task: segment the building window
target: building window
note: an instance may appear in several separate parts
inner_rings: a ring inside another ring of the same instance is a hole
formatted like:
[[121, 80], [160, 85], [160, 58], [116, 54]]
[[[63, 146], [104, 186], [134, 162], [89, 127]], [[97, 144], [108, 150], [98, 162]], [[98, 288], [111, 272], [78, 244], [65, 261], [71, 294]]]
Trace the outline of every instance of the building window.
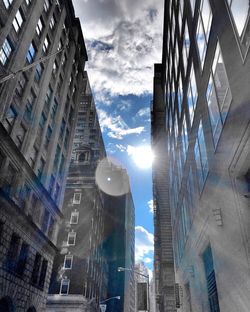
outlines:
[[190, 38], [189, 36], [188, 25], [186, 21], [185, 26], [184, 34], [183, 45], [183, 58], [184, 70], [186, 74], [187, 69], [189, 53], [190, 49]]
[[66, 125], [66, 123], [65, 119], [63, 119], [60, 127], [60, 133], [59, 136], [61, 140], [63, 137]]
[[198, 24], [196, 34], [196, 40], [198, 48], [201, 65], [202, 69], [203, 67], [206, 53], [208, 41], [209, 36], [211, 27], [212, 19], [212, 13], [210, 5], [209, 0], [201, 0], [201, 2], [199, 10]]
[[12, 4], [13, 0], [3, 0], [4, 6], [5, 4], [6, 9], [9, 9], [10, 5]]
[[188, 148], [188, 133], [186, 119], [185, 114], [183, 118], [182, 129], [181, 137], [182, 139], [182, 147], [184, 162], [186, 159], [186, 155]]
[[50, 7], [50, 0], [45, 0], [44, 3], [44, 8], [45, 12], [49, 12], [48, 11]]
[[46, 274], [48, 265], [48, 261], [44, 259], [42, 262], [41, 271], [40, 275], [39, 280], [38, 286], [41, 288], [45, 287], [44, 286], [45, 281], [46, 277]]
[[52, 128], [49, 126], [48, 126], [45, 138], [45, 142], [44, 145], [45, 149], [49, 149], [48, 148], [52, 134]]
[[16, 272], [21, 276], [23, 275], [27, 261], [29, 249], [29, 247], [26, 243], [22, 243], [21, 249], [20, 252], [17, 263]]
[[43, 22], [41, 18], [39, 18], [36, 28], [36, 32], [38, 36], [40, 36], [42, 32], [43, 26]]
[[54, 185], [55, 181], [55, 177], [52, 175], [50, 179], [49, 188], [48, 190], [51, 195], [53, 192]]
[[21, 124], [18, 128], [16, 132], [16, 137], [15, 142], [18, 148], [20, 149], [22, 146], [23, 142], [25, 138], [26, 132], [27, 132], [24, 126]]
[[28, 6], [29, 6], [32, 0], [26, 0], [27, 7]]
[[41, 264], [41, 255], [37, 253], [35, 259], [33, 269], [32, 271], [31, 282], [36, 285], [38, 282], [39, 275]]
[[194, 119], [194, 115], [197, 101], [197, 97], [198, 97], [196, 80], [195, 75], [193, 64], [192, 65], [191, 70], [190, 77], [188, 85], [188, 90], [187, 95], [188, 105], [190, 120], [191, 126], [192, 124]]
[[44, 41], [42, 49], [45, 54], [48, 50], [48, 49], [50, 42], [48, 36], [46, 36]]
[[49, 109], [50, 103], [50, 99], [51, 101], [53, 91], [50, 85], [49, 86], [47, 92], [45, 96], [45, 104]]
[[183, 96], [183, 91], [182, 80], [180, 76], [178, 87], [178, 102], [179, 118], [181, 115], [182, 106]]
[[79, 214], [79, 212], [77, 211], [73, 211], [75, 212], [71, 212], [70, 224], [78, 224]]
[[28, 62], [28, 63], [32, 63], [33, 62], [35, 57], [36, 51], [35, 44], [34, 46], [33, 41], [30, 45], [30, 46], [27, 53], [26, 58]]
[[53, 65], [53, 70], [52, 71], [53, 75], [56, 75], [58, 67], [58, 65], [56, 61], [55, 61]]
[[205, 142], [204, 133], [203, 128], [202, 121], [200, 121], [197, 138], [195, 143], [194, 152], [197, 170], [199, 186], [201, 192], [207, 176], [208, 172], [208, 165], [207, 152]]
[[73, 204], [80, 204], [81, 202], [81, 193], [74, 193], [73, 200]]
[[54, 160], [54, 169], [56, 170], [58, 165], [61, 152], [60, 146], [58, 144], [57, 147]]
[[0, 60], [2, 65], [5, 65], [8, 60], [9, 60], [12, 50], [12, 48], [10, 40], [7, 38], [6, 38], [3, 43], [3, 45], [0, 51]]
[[32, 169], [34, 169], [36, 161], [38, 155], [38, 151], [36, 147], [33, 146], [31, 151], [29, 159], [29, 163]]
[[12, 234], [12, 235], [8, 251], [6, 261], [7, 268], [12, 271], [16, 270], [16, 268], [18, 257], [18, 253], [20, 242], [20, 238], [16, 233]]
[[64, 269], [71, 269], [72, 267], [73, 259], [73, 255], [65, 255], [64, 262]]
[[37, 176], [41, 181], [43, 173], [45, 165], [45, 160], [42, 158], [40, 158], [40, 162], [37, 170]]
[[55, 25], [55, 21], [54, 14], [51, 18], [50, 22], [49, 26], [50, 24], [50, 28], [52, 31]]
[[23, 19], [22, 14], [20, 10], [18, 10], [16, 14], [12, 24], [16, 32], [18, 33], [21, 28], [21, 27], [23, 23]]
[[76, 232], [69, 232], [68, 235], [67, 244], [70, 245], [75, 245], [76, 236]]
[[216, 49], [209, 81], [207, 88], [206, 95], [208, 107], [213, 136], [215, 147], [217, 144], [222, 130], [222, 126], [225, 121], [229, 108], [232, 98], [231, 92], [223, 60], [221, 53], [220, 47], [218, 42]]
[[70, 280], [68, 279], [62, 279], [61, 281], [60, 290], [60, 294], [63, 295], [68, 295], [69, 290]]
[[220, 312], [218, 295], [217, 290], [216, 278], [215, 275], [214, 266], [212, 253], [211, 246], [209, 245], [204, 252], [202, 256], [203, 262], [204, 263], [205, 275], [207, 284], [208, 296], [209, 302], [210, 312]]
[[21, 97], [23, 95], [25, 87], [26, 87], [28, 81], [27, 77], [25, 73], [22, 73], [19, 80], [18, 80], [16, 88], [16, 94]]
[[14, 125], [15, 121], [17, 117], [17, 113], [16, 112], [12, 106], [11, 105], [5, 116], [5, 118], [4, 123], [3, 121], [4, 126], [9, 133], [10, 133]]
[[190, 3], [193, 15], [194, 15], [195, 8], [196, 0], [190, 0]]
[[237, 31], [240, 37], [243, 33], [247, 19], [250, 7], [249, 2], [248, 0], [241, 0], [240, 3], [236, 0], [227, 0], [227, 2], [231, 9], [232, 15], [233, 16]]
[[38, 82], [40, 81], [44, 68], [42, 63], [40, 63], [36, 65], [35, 72], [35, 81]]
[[60, 186], [57, 182], [56, 187], [54, 197], [56, 204], [58, 202], [60, 194]]

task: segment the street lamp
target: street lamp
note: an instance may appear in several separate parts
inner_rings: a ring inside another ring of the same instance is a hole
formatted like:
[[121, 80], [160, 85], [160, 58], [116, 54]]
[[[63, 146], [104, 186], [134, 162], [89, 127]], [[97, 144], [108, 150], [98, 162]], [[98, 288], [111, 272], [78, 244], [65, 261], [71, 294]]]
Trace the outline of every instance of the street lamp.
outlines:
[[149, 289], [149, 275], [146, 275], [142, 273], [135, 270], [129, 268], [119, 267], [117, 269], [118, 272], [130, 271], [138, 275], [145, 277], [147, 279], [148, 293], [148, 312], [150, 312], [150, 304]]
[[108, 298], [104, 300], [99, 303], [99, 306], [102, 312], [105, 312], [106, 310], [106, 306], [108, 305], [104, 304], [104, 303], [112, 299], [116, 299], [120, 300], [121, 297], [119, 296], [114, 296], [109, 298]]
[[120, 300], [122, 298], [119, 296], [115, 296], [108, 298], [100, 302], [100, 304], [104, 304], [103, 303], [108, 301], [112, 299], [116, 299]]

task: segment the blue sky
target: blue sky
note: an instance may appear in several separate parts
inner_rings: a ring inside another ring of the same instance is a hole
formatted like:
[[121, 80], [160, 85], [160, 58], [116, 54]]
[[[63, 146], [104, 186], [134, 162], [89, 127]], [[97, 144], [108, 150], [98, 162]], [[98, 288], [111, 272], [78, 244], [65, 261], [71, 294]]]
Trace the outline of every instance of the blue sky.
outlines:
[[[95, 98], [107, 153], [127, 169], [130, 179], [131, 188], [136, 210], [135, 228], [136, 240], [135, 256], [137, 261], [142, 259], [152, 271], [153, 243], [153, 217], [151, 204], [152, 196], [152, 181], [150, 168], [142, 169], [133, 161], [133, 156], [138, 146], [150, 145], [150, 103], [152, 99], [153, 75], [153, 64], [161, 61], [163, 0], [73, 0], [75, 7], [76, 16], [80, 18], [87, 48], [89, 60], [86, 68]], [[145, 151], [141, 161], [146, 158]]]

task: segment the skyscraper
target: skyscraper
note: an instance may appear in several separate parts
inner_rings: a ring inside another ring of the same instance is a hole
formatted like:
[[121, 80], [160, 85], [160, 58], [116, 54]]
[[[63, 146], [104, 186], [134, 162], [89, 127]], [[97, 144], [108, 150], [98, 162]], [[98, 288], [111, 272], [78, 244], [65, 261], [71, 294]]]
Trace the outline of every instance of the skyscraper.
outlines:
[[[167, 202], [171, 210], [171, 217], [176, 279], [179, 285], [182, 311], [208, 311], [212, 312], [227, 311], [248, 311], [250, 305], [248, 292], [249, 286], [249, 189], [249, 120], [250, 116], [249, 103], [249, 30], [249, 1], [222, 0], [165, 1], [165, 9], [162, 64], [157, 67], [155, 75], [159, 78], [159, 88], [155, 90], [155, 96], [160, 99], [162, 110], [162, 118], [156, 116], [155, 105], [153, 111], [154, 116], [153, 131], [164, 121], [162, 131], [167, 145], [163, 166], [167, 166]], [[156, 221], [156, 231], [160, 241], [165, 238], [166, 233], [161, 232], [161, 223]], [[165, 190], [155, 193], [156, 201], [164, 194]], [[156, 206], [156, 218], [161, 208]]]
[[62, 219], [61, 207], [65, 184], [65, 177], [67, 172], [75, 124], [75, 117], [78, 111], [80, 92], [78, 86], [83, 84], [85, 63], [87, 56], [79, 21], [75, 16], [71, 1], [36, 1], [2, 0], [0, 4], [0, 21], [1, 25], [0, 40], [0, 144], [0, 200], [1, 204], [0, 213], [0, 311], [44, 311], [53, 259], [56, 252], [56, 242], [58, 231], [58, 223]]
[[96, 304], [96, 309], [99, 309], [98, 303], [107, 297], [107, 263], [103, 245], [105, 240], [105, 218], [104, 195], [96, 183], [95, 175], [98, 164], [106, 155], [93, 97], [86, 72], [84, 74], [85, 81], [82, 87], [72, 152], [63, 206], [64, 221], [60, 228], [59, 234], [58, 245], [59, 250], [55, 259], [47, 306], [47, 311], [82, 311], [86, 311]]

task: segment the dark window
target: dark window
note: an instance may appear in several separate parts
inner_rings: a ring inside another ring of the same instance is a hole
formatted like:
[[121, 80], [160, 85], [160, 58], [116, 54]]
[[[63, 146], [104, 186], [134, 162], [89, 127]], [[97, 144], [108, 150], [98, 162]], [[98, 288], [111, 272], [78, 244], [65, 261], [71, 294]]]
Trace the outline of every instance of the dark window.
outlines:
[[55, 181], [55, 177], [52, 175], [50, 179], [49, 188], [48, 190], [51, 195], [53, 193], [53, 189]]
[[32, 168], [33, 169], [34, 169], [38, 153], [38, 152], [37, 148], [33, 146], [32, 151], [31, 150], [30, 156], [29, 163]]
[[20, 238], [16, 233], [12, 234], [12, 235], [8, 251], [6, 261], [6, 265], [8, 269], [13, 271], [14, 270], [16, 269], [18, 255], [18, 251], [20, 242]]
[[56, 169], [59, 162], [59, 161], [61, 150], [59, 145], [57, 145], [56, 153], [55, 154], [54, 165], [54, 169]]
[[16, 172], [15, 168], [11, 165], [9, 165], [8, 168], [7, 173], [4, 184], [4, 190], [9, 196], [10, 194], [12, 186], [13, 188]]
[[16, 94], [21, 97], [22, 96], [24, 91], [27, 84], [28, 79], [27, 78], [25, 73], [22, 73], [19, 80], [18, 81], [16, 88]]
[[45, 0], [44, 4], [44, 8], [45, 12], [48, 12], [50, 7], [50, 0]]
[[63, 119], [61, 124], [60, 131], [60, 137], [62, 140], [63, 137], [66, 125], [66, 123], [64, 119]]
[[50, 215], [48, 211], [46, 210], [44, 210], [44, 213], [42, 225], [42, 230], [45, 234], [46, 232], [48, 227], [49, 217]]
[[38, 282], [39, 274], [41, 263], [41, 255], [37, 253], [35, 258], [32, 274], [31, 281], [33, 284], [37, 284]]
[[69, 140], [69, 131], [67, 128], [64, 142], [64, 146], [66, 150], [67, 149]]
[[58, 106], [58, 103], [56, 99], [54, 97], [54, 101], [51, 112], [51, 118], [54, 122], [56, 114]]
[[43, 158], [41, 158], [40, 161], [39, 166], [37, 172], [38, 170], [37, 175], [40, 180], [41, 178], [42, 180], [42, 176], [45, 165], [45, 162]]
[[47, 149], [49, 145], [50, 140], [52, 135], [52, 128], [49, 126], [48, 126], [45, 139], [45, 149]]
[[35, 71], [35, 81], [38, 82], [40, 81], [44, 68], [42, 63], [38, 63], [40, 64], [37, 64]]
[[4, 123], [3, 121], [4, 126], [9, 133], [10, 133], [12, 129], [16, 119], [17, 115], [17, 114], [13, 107], [11, 105], [5, 116], [5, 118]]
[[210, 312], [220, 312], [218, 296], [217, 290], [216, 279], [214, 269], [213, 259], [212, 252], [210, 244], [206, 249], [202, 256], [204, 264], [206, 278], [207, 284], [208, 295], [210, 310]]
[[56, 188], [54, 198], [56, 202], [58, 202], [60, 193], [60, 185], [58, 184], [56, 184]]
[[46, 279], [46, 274], [47, 270], [48, 262], [47, 260], [43, 260], [41, 270], [39, 281], [39, 287], [43, 288], [44, 287], [45, 277]]
[[53, 238], [54, 230], [55, 222], [53, 218], [51, 217], [50, 219], [48, 231], [48, 236], [49, 238]]
[[16, 137], [15, 142], [17, 146], [20, 149], [21, 148], [26, 134], [26, 130], [24, 126], [21, 124], [18, 128], [16, 133]]
[[17, 263], [16, 271], [18, 275], [23, 275], [25, 268], [28, 256], [29, 248], [29, 247], [26, 243], [22, 243], [22, 244], [19, 256]]

